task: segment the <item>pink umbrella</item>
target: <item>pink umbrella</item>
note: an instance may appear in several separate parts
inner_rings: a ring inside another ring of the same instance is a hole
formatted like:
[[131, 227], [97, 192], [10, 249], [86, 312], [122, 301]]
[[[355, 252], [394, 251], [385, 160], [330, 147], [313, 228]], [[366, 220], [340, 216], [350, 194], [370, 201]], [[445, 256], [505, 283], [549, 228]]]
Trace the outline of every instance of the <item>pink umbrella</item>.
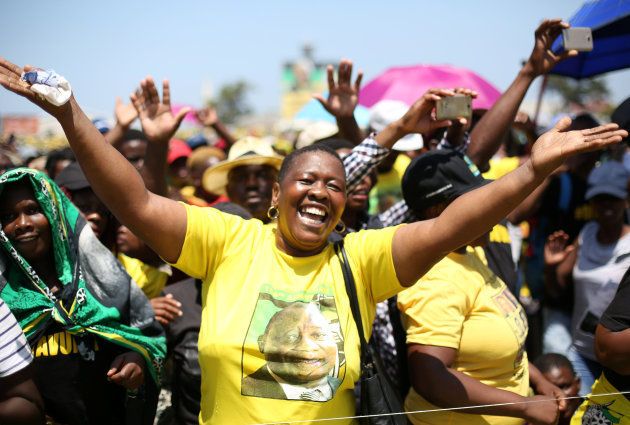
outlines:
[[369, 108], [379, 101], [385, 99], [402, 101], [410, 105], [414, 102], [425, 92], [431, 88], [451, 88], [462, 87], [472, 89], [478, 92], [478, 96], [473, 103], [473, 108], [484, 109], [489, 109], [500, 96], [500, 92], [486, 80], [477, 74], [464, 68], [459, 68], [448, 65], [435, 66], [431, 65], [417, 65], [411, 66], [390, 68], [366, 84], [360, 91], [359, 103]]
[[185, 123], [186, 122], [198, 124], [200, 123], [196, 117], [195, 112], [197, 108], [193, 107], [192, 105], [178, 104], [176, 104], [176, 103], [171, 105], [171, 110], [174, 115], [175, 115], [182, 109], [186, 107], [192, 108], [191, 109], [191, 111], [186, 114], [184, 118]]

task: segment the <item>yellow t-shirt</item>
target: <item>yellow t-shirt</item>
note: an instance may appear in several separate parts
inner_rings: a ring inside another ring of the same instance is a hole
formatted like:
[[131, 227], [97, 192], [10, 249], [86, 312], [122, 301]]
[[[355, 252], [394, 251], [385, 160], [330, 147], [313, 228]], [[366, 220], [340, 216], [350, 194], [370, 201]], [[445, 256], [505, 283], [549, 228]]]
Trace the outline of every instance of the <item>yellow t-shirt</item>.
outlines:
[[587, 398], [578, 408], [571, 419], [571, 425], [611, 424], [626, 425], [630, 425], [630, 401], [623, 394], [619, 394], [619, 390], [612, 385], [606, 378], [605, 373], [602, 373], [595, 381], [591, 389], [591, 394], [596, 395], [595, 397]]
[[[407, 344], [411, 343], [454, 348], [458, 351], [453, 368], [487, 385], [527, 396], [529, 386], [528, 363], [524, 345], [528, 329], [525, 312], [503, 283], [482, 261], [478, 253], [482, 248], [477, 248], [464, 254], [452, 253], [439, 262], [413, 286], [398, 295], [398, 303], [403, 323], [407, 331]], [[413, 415], [410, 419], [415, 424], [523, 424], [523, 419], [451, 412], [447, 411]], [[413, 411], [439, 408], [430, 403], [411, 388], [405, 402], [405, 410]]]
[[520, 164], [520, 157], [504, 157], [497, 159], [492, 159], [489, 161], [490, 167], [488, 172], [482, 174], [485, 179], [495, 180], [503, 176], [516, 169]]
[[[117, 258], [131, 277], [137, 284], [149, 299], [159, 296], [167, 281], [170, 275], [169, 271], [159, 268], [154, 267], [135, 258], [129, 257], [119, 252]], [[168, 267], [165, 263], [164, 267]]]
[[401, 186], [402, 178], [411, 160], [406, 154], [400, 153], [396, 159], [392, 168], [389, 172], [383, 173], [379, 173], [377, 183], [370, 193], [370, 214], [377, 214], [385, 211], [398, 202], [403, 199]]
[[[199, 339], [199, 359], [202, 375], [200, 424], [247, 424], [348, 416], [355, 414], [354, 386], [360, 375], [358, 333], [352, 317], [340, 264], [331, 244], [320, 254], [308, 257], [292, 257], [278, 250], [275, 243], [276, 226], [266, 226], [257, 220], [246, 220], [209, 208], [200, 208], [187, 205], [187, 232], [181, 255], [175, 267], [204, 282], [202, 290], [202, 320]], [[396, 278], [391, 251], [392, 239], [396, 228], [356, 232], [345, 237], [345, 245], [356, 283], [364, 330], [369, 333], [375, 313], [375, 304], [388, 298], [403, 289]]]

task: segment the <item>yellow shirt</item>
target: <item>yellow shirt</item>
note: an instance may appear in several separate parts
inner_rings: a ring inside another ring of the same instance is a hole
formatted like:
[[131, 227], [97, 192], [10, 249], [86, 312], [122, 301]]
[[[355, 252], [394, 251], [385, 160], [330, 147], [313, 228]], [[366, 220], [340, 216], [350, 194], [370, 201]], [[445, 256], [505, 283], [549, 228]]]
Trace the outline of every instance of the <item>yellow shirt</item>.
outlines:
[[[142, 290], [149, 299], [159, 296], [167, 281], [170, 275], [170, 273], [162, 268], [157, 268], [143, 262], [135, 258], [129, 257], [121, 253], [119, 253], [117, 257], [119, 261], [123, 266], [127, 272]], [[165, 263], [164, 267], [168, 267]]]
[[[458, 351], [452, 368], [493, 387], [514, 392], [527, 397], [529, 385], [528, 364], [524, 346], [528, 328], [524, 311], [501, 280], [495, 276], [478, 255], [481, 248], [465, 254], [452, 253], [436, 264], [417, 284], [398, 295], [398, 302], [403, 323], [407, 331], [407, 343], [412, 343], [453, 348]], [[467, 414], [447, 411], [413, 415], [410, 419], [415, 424], [523, 424], [523, 419], [481, 415]], [[405, 401], [405, 410], [414, 411], [438, 408], [416, 393], [412, 387]]]
[[389, 172], [383, 173], [379, 173], [377, 183], [370, 193], [370, 214], [377, 214], [385, 211], [398, 202], [403, 199], [401, 186], [402, 178], [411, 160], [406, 154], [400, 153], [396, 159], [392, 168]]
[[[331, 244], [320, 254], [308, 257], [292, 257], [278, 250], [275, 243], [276, 226], [266, 226], [257, 220], [246, 220], [209, 208], [200, 208], [187, 205], [187, 232], [181, 255], [175, 267], [204, 282], [202, 292], [202, 320], [199, 339], [199, 359], [202, 375], [200, 424], [246, 424], [350, 416], [355, 414], [354, 386], [360, 375], [358, 333], [352, 317], [340, 264]], [[395, 274], [391, 251], [392, 238], [396, 228], [352, 233], [345, 238], [345, 245], [355, 280], [364, 328], [369, 332], [375, 313], [375, 304], [402, 290]]]
[[482, 174], [485, 179], [495, 180], [503, 176], [516, 169], [520, 164], [520, 157], [504, 157], [497, 159], [492, 159], [489, 161], [490, 167], [489, 171]]
[[602, 373], [595, 381], [591, 389], [591, 393], [596, 396], [591, 398], [587, 398], [579, 407], [571, 418], [571, 425], [596, 424], [607, 424], [630, 425], [630, 401], [623, 394], [619, 394], [619, 390], [612, 385], [606, 378], [605, 373]]

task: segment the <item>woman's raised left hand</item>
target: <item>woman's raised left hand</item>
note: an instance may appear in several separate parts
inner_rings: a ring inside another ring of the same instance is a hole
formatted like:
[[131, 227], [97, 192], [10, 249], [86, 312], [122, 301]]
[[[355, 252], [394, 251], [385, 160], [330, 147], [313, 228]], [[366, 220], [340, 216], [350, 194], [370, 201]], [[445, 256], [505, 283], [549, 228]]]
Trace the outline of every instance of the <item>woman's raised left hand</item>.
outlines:
[[572, 119], [564, 117], [549, 131], [544, 134], [534, 143], [531, 154], [530, 162], [536, 175], [546, 177], [561, 165], [569, 157], [581, 153], [599, 150], [607, 146], [615, 144], [628, 136], [628, 132], [620, 128], [617, 124], [611, 123], [589, 129], [569, 131]]

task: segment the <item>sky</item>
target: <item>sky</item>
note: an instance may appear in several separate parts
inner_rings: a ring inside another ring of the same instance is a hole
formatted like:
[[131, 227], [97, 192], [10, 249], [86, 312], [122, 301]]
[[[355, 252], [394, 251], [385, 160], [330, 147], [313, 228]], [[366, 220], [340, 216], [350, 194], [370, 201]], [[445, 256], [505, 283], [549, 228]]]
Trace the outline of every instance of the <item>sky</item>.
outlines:
[[[476, 1], [455, 0], [425, 1], [320, 0], [316, 1], [211, 1], [111, 0], [98, 2], [70, 0], [52, 3], [35, 0], [28, 2], [3, 2], [0, 14], [0, 55], [19, 65], [27, 64], [54, 69], [70, 81], [78, 101], [91, 116], [111, 117], [116, 95], [126, 99], [144, 76], [151, 75], [158, 80], [168, 78], [171, 83], [171, 95], [174, 102], [201, 106], [204, 94], [216, 92], [221, 85], [243, 79], [251, 83], [253, 88], [248, 99], [257, 113], [276, 113], [280, 105], [282, 63], [299, 57], [303, 43], [313, 44], [317, 60], [350, 59], [365, 72], [364, 83], [391, 66], [419, 64], [449, 64], [473, 69], [503, 91], [508, 87], [532, 49], [534, 30], [542, 19], [556, 17], [568, 19], [582, 5], [580, 0]], [[0, 114], [40, 113], [37, 108], [9, 92], [0, 91]], [[630, 89], [630, 71], [620, 71], [606, 75], [615, 104], [628, 96]], [[527, 96], [532, 100], [538, 93], [533, 86]]]

